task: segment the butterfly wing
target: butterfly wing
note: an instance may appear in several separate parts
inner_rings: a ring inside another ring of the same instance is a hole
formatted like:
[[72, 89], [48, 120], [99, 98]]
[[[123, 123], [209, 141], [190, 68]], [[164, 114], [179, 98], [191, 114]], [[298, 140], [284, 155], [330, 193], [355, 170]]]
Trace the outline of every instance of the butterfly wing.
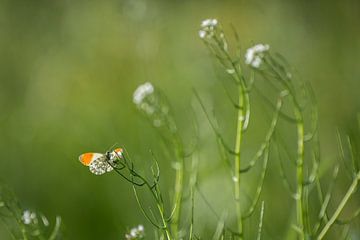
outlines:
[[110, 155], [110, 159], [116, 162], [118, 160], [120, 159], [118, 158], [123, 158], [123, 149], [121, 148], [116, 148], [118, 149], [114, 149], [111, 153]]
[[121, 157], [123, 153], [123, 149], [121, 148], [116, 148], [115, 150], [114, 148], [114, 153], [120, 156]]
[[[82, 164], [89, 167], [90, 172], [97, 175], [101, 175], [107, 172], [113, 171], [113, 167], [107, 162], [107, 158], [105, 154], [97, 153], [93, 153], [89, 152], [91, 153], [85, 153], [81, 155], [80, 154], [79, 160]], [[122, 149], [116, 149], [117, 156], [122, 153]], [[110, 160], [114, 160], [115, 158], [113, 159], [109, 159], [110, 162]]]
[[90, 166], [91, 163], [96, 159], [100, 158], [104, 156], [104, 154], [98, 153], [94, 153], [88, 152], [90, 153], [85, 153], [79, 156], [79, 160], [82, 164], [86, 166]]
[[107, 162], [106, 155], [103, 155], [98, 158], [95, 159], [90, 163], [89, 168], [90, 172], [91, 172], [96, 175], [101, 175], [107, 172], [109, 172], [113, 170], [112, 166]]

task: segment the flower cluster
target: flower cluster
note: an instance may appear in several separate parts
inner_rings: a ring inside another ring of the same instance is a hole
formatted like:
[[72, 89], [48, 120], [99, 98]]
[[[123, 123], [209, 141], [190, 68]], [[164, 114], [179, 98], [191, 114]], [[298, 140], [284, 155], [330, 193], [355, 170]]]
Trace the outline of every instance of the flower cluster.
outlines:
[[27, 225], [32, 224], [37, 224], [38, 221], [37, 216], [35, 212], [31, 212], [30, 210], [26, 210], [23, 212], [22, 219], [23, 223]]
[[133, 102], [142, 110], [146, 113], [146, 114], [151, 115], [155, 112], [154, 106], [153, 106], [147, 101], [145, 100], [154, 94], [154, 86], [149, 82], [147, 82], [137, 87], [133, 95]]
[[259, 68], [261, 64], [264, 57], [265, 51], [266, 53], [269, 49], [270, 48], [269, 45], [265, 44], [258, 44], [248, 49], [247, 50], [245, 56], [245, 63], [255, 68]]
[[139, 225], [139, 226], [132, 228], [129, 233], [125, 234], [125, 236], [126, 240], [132, 240], [139, 239], [143, 239], [145, 235], [144, 233], [144, 229], [143, 225]]
[[170, 122], [171, 122], [169, 112], [169, 105], [166, 98], [162, 95], [160, 91], [154, 91], [154, 87], [151, 83], [147, 82], [137, 87], [138, 88], [134, 92], [133, 97], [133, 101], [141, 112], [145, 113], [152, 122], [155, 127], [169, 126]]
[[214, 36], [215, 35], [215, 31], [218, 24], [218, 23], [217, 19], [205, 19], [207, 20], [203, 20], [201, 24], [201, 29], [199, 31], [199, 37], [202, 39], [206, 38], [210, 38]]
[[133, 101], [136, 105], [140, 105], [147, 96], [152, 94], [154, 92], [154, 88], [152, 84], [148, 82], [146, 82], [138, 87], [135, 91], [133, 95]]

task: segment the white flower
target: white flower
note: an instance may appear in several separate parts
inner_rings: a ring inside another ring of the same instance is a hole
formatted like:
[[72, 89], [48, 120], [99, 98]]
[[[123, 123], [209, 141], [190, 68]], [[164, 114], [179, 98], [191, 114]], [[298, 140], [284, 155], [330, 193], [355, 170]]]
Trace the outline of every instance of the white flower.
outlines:
[[32, 212], [28, 210], [26, 210], [23, 212], [22, 219], [24, 223], [24, 224], [28, 225], [32, 223], [37, 223], [37, 217], [35, 212]]
[[143, 225], [139, 225], [138, 227], [138, 231], [143, 232], [144, 232], [144, 226]]
[[135, 228], [131, 229], [130, 234], [130, 236], [135, 237], [137, 236], [137, 229], [133, 229]]
[[217, 19], [205, 19], [207, 20], [203, 20], [201, 24], [202, 29], [203, 28], [210, 27], [214, 27], [216, 26], [218, 22]]
[[144, 232], [144, 228], [143, 225], [139, 225], [139, 226], [132, 228], [129, 233], [125, 234], [125, 236], [126, 240], [141, 239], [145, 236]]
[[154, 92], [154, 88], [152, 84], [148, 82], [146, 82], [138, 87], [134, 92], [133, 97], [133, 101], [136, 105], [140, 105], [145, 98], [149, 95], [150, 95]]
[[264, 58], [264, 53], [270, 49], [269, 45], [265, 44], [258, 44], [248, 49], [247, 50], [245, 56], [245, 63], [255, 68], [259, 68], [262, 62], [263, 56]]
[[206, 35], [206, 31], [202, 30], [200, 30], [199, 33], [199, 37], [203, 39], [203, 37], [204, 39]]
[[217, 19], [205, 19], [207, 20], [203, 20], [201, 24], [201, 30], [199, 32], [199, 37], [203, 39], [206, 38], [212, 38], [210, 37], [214, 36], [216, 27], [217, 27], [218, 22]]

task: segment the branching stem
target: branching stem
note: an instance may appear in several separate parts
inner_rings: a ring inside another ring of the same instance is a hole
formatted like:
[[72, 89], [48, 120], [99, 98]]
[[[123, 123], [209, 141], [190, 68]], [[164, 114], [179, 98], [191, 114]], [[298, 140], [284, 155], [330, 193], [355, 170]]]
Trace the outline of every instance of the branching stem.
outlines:
[[341, 201], [336, 210], [332, 216], [323, 228], [317, 238], [317, 240], [319, 240], [323, 239], [325, 235], [338, 218], [340, 214], [349, 200], [352, 195], [357, 189], [358, 184], [360, 180], [360, 170], [354, 178], [352, 183], [349, 188], [347, 192]]

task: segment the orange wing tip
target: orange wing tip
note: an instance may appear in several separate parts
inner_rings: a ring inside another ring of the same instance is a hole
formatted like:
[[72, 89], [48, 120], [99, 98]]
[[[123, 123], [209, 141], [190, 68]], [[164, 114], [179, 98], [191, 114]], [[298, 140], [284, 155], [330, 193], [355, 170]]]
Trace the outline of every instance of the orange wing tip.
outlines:
[[122, 148], [117, 148], [113, 151], [116, 153], [120, 155], [121, 156], [122, 156], [123, 150]]
[[88, 166], [89, 166], [93, 158], [93, 155], [95, 154], [91, 153], [86, 153], [84, 154], [83, 154], [79, 156], [79, 160], [83, 165]]

